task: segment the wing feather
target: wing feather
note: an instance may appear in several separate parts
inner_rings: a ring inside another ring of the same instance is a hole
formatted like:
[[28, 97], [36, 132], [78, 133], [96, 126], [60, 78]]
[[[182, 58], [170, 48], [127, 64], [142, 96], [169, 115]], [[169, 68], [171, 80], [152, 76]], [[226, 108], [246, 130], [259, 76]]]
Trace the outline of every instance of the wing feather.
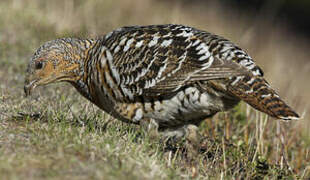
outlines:
[[225, 42], [229, 42], [228, 44], [234, 48], [234, 45], [228, 41], [212, 34], [194, 29], [189, 27], [178, 25], [160, 25], [158, 26], [132, 27], [127, 27], [112, 33], [108, 38], [103, 40], [104, 45], [108, 47], [113, 56], [113, 65], [119, 74], [120, 80], [120, 86], [128, 90], [132, 93], [132, 98], [143, 95], [152, 96], [157, 96], [172, 93], [176, 91], [185, 85], [199, 81], [203, 81], [233, 77], [251, 73], [248, 68], [233, 60], [229, 60], [227, 52], [220, 53], [220, 48], [223, 48]]

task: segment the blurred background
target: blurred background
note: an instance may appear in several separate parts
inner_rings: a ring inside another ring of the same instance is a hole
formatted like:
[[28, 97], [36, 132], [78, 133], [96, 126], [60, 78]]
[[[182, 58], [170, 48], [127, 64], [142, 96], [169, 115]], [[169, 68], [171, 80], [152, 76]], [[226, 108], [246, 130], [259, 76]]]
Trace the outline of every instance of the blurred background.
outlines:
[[[0, 118], [6, 117], [8, 113], [14, 112], [14, 108], [9, 109], [23, 97], [23, 89], [24, 73], [28, 60], [37, 48], [46, 41], [62, 37], [78, 37], [89, 38], [103, 35], [121, 26], [175, 23], [188, 25], [220, 35], [234, 42], [247, 52], [265, 72], [265, 77], [285, 101], [290, 105], [303, 117], [300, 121], [291, 123], [285, 126], [289, 140], [294, 142], [292, 146], [297, 147], [301, 143], [303, 149], [296, 151], [291, 162], [296, 168], [306, 168], [304, 157], [309, 159], [310, 133], [310, 58], [310, 0], [197, 0], [76, 0], [55, 0], [51, 1], [35, 0], [1, 0], [0, 5], [0, 96], [2, 100], [0, 111], [7, 113], [0, 113]], [[270, 120], [271, 125], [276, 122]]]

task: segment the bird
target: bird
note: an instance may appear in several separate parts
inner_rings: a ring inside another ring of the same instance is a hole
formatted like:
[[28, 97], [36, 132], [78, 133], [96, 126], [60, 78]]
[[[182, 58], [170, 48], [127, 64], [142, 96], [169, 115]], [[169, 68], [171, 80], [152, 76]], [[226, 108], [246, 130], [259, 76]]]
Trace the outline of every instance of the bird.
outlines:
[[99, 37], [90, 39], [74, 38], [62, 38], [49, 41], [40, 46], [31, 58], [27, 67], [24, 90], [27, 97], [36, 87], [58, 82], [67, 82], [74, 86], [77, 91], [88, 100], [113, 117], [127, 123], [139, 124], [151, 128], [155, 127], [158, 132], [183, 136], [187, 127], [199, 126], [202, 121], [213, 116], [217, 113], [231, 109], [242, 100], [254, 108], [276, 119], [289, 120], [296, 120], [300, 117], [294, 110], [283, 101], [263, 76], [263, 71], [246, 52], [232, 42], [218, 35], [192, 27], [178, 24], [165, 24], [161, 25], [125, 26]]

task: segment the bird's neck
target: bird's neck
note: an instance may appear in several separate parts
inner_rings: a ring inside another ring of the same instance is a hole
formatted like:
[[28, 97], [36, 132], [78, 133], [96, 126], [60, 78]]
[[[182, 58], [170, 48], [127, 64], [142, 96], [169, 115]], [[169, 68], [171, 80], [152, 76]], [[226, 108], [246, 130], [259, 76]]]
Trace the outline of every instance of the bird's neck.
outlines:
[[76, 53], [72, 53], [77, 55], [75, 56], [77, 57], [72, 57], [72, 59], [77, 59], [76, 63], [78, 64], [78, 69], [79, 67], [78, 74], [79, 72], [78, 77], [80, 78], [84, 78], [85, 74], [86, 70], [87, 72], [87, 68], [89, 61], [90, 61], [92, 56], [93, 50], [95, 48], [97, 41], [96, 39], [75, 39], [75, 43], [74, 45], [76, 49], [75, 50]]
[[90, 100], [91, 100], [89, 94], [86, 80], [87, 82], [88, 67], [93, 55], [92, 55], [98, 40], [94, 39], [72, 39], [72, 41], [70, 44], [73, 52], [72, 55], [71, 59], [74, 61], [75, 67], [73, 71], [74, 75], [76, 78], [72, 81], [69, 82], [84, 96]]

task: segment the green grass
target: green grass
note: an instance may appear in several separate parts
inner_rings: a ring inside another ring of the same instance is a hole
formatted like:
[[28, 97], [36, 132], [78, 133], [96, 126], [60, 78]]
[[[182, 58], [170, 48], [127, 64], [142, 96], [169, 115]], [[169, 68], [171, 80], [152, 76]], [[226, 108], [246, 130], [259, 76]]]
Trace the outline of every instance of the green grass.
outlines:
[[[158, 140], [150, 139], [139, 127], [122, 123], [105, 117], [99, 112], [91, 112], [86, 115], [74, 115], [68, 107], [61, 108], [56, 105], [54, 110], [50, 112], [44, 108], [45, 113], [37, 116], [17, 114], [13, 117], [7, 118], [1, 125], [0, 172], [5, 178], [26, 177], [31, 178], [54, 178], [58, 179], [69, 178], [78, 178], [85, 179], [92, 178], [99, 179], [103, 178], [112, 179], [116, 178], [129, 179], [170, 179], [192, 177], [202, 178], [209, 177], [258, 177], [298, 177], [285, 166], [281, 168], [277, 165], [271, 164], [263, 157], [258, 154], [255, 158], [256, 145], [247, 145], [237, 138], [223, 139], [223, 132], [218, 132], [216, 136], [209, 136], [204, 134], [205, 139], [201, 145], [201, 151], [194, 164], [188, 159], [182, 143], [167, 147]], [[226, 128], [219, 124], [219, 131]], [[207, 133], [203, 128], [200, 133]], [[207, 126], [203, 123], [202, 127]]]
[[[192, 9], [205, 8], [205, 12], [197, 13], [195, 10], [190, 10], [180, 3], [168, 4], [140, 0], [134, 6], [126, 1], [101, 1], [97, 0], [87, 1], [42, 1], [36, 0], [14, 1], [5, 0], [0, 2], [0, 178], [5, 179], [197, 179], [229, 179], [233, 178], [258, 179], [289, 179], [310, 177], [310, 131], [309, 115], [305, 114], [303, 120], [284, 123], [271, 119], [242, 103], [231, 111], [219, 114], [200, 125], [199, 130], [203, 138], [198, 156], [194, 160], [188, 158], [184, 143], [165, 144], [143, 132], [138, 126], [126, 124], [113, 119], [83, 98], [69, 84], [59, 84], [37, 89], [31, 98], [25, 98], [23, 92], [23, 84], [26, 65], [34, 50], [45, 41], [57, 38], [70, 36], [91, 37], [103, 34], [120, 26], [132, 24], [183, 23], [191, 25], [229, 36], [238, 36], [249, 23], [245, 17], [233, 23], [241, 23], [234, 28], [229, 28], [235, 18], [216, 17], [217, 23], [205, 13], [216, 14], [217, 11], [209, 7], [191, 6]], [[303, 63], [303, 57], [309, 57], [306, 50], [298, 49], [300, 62], [290, 62], [291, 52], [296, 50], [293, 41], [287, 46], [275, 43], [275, 39], [270, 40], [268, 33], [261, 37], [268, 44], [262, 49], [253, 50], [256, 46], [255, 38], [249, 43], [238, 42], [251, 50], [252, 57], [258, 57], [257, 61], [267, 70], [266, 76], [279, 91], [299, 112], [306, 111], [309, 106], [309, 84], [305, 83], [310, 74], [307, 70], [310, 65]], [[279, 67], [289, 68], [284, 77], [277, 75]], [[269, 46], [276, 46], [282, 54], [275, 55], [271, 52]], [[292, 72], [301, 75], [298, 79], [292, 78]], [[293, 80], [295, 87], [291, 88], [287, 83]], [[274, 30], [278, 35], [284, 32]], [[279, 55], [282, 61], [276, 60]]]

